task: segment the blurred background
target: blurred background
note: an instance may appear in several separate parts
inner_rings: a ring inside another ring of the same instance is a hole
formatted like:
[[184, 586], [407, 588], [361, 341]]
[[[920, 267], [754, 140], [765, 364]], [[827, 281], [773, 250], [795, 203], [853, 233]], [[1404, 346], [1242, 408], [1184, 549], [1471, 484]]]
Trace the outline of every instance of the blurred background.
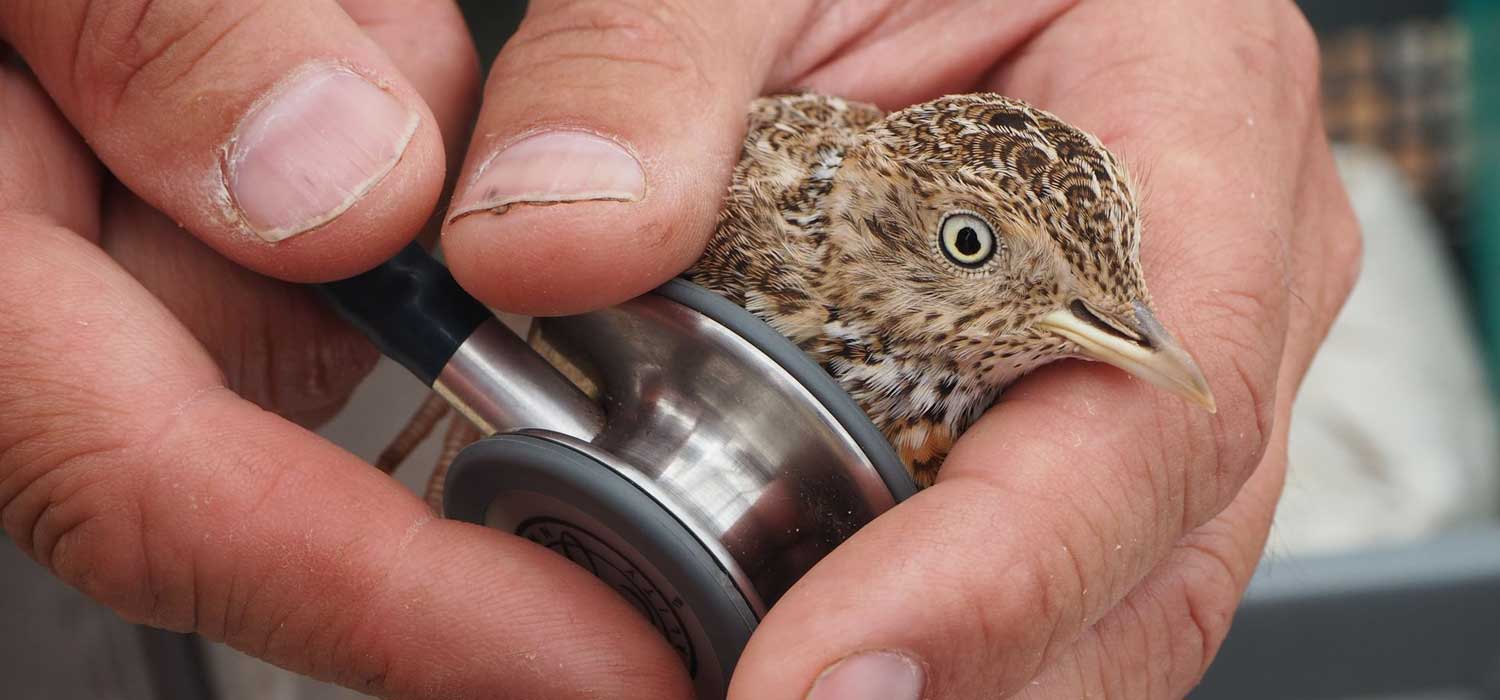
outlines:
[[[1300, 4], [1323, 41], [1324, 112], [1341, 171], [1365, 233], [1364, 273], [1303, 387], [1291, 432], [1291, 471], [1266, 556], [1215, 666], [1193, 698], [1319, 700], [1471, 700], [1500, 698], [1500, 429], [1496, 406], [1500, 357], [1500, 99], [1500, 0], [1303, 0]], [[0, 545], [0, 698], [226, 699], [319, 700], [361, 697], [349, 691], [304, 679], [188, 636], [133, 627], [54, 581], [6, 542]], [[424, 388], [393, 365], [383, 364], [323, 434], [371, 460], [421, 400]], [[525, 3], [463, 2], [487, 63], [518, 21]], [[412, 461], [432, 464], [436, 446], [429, 444]], [[425, 475], [406, 472], [415, 489]]]

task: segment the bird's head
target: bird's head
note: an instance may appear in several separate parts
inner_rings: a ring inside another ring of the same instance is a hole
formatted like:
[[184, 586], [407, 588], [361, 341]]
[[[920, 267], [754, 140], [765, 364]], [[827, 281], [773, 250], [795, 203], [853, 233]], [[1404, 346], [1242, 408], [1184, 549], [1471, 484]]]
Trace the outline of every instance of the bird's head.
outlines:
[[1068, 356], [1106, 362], [1212, 410], [1213, 397], [1197, 364], [1154, 316], [1138, 259], [1140, 225], [1135, 194], [1125, 170], [1097, 139], [1042, 111], [997, 94], [947, 97], [890, 114], [844, 154], [830, 194], [829, 263], [846, 274], [824, 282], [842, 317], [869, 319], [879, 341], [999, 386], [1046, 362]]

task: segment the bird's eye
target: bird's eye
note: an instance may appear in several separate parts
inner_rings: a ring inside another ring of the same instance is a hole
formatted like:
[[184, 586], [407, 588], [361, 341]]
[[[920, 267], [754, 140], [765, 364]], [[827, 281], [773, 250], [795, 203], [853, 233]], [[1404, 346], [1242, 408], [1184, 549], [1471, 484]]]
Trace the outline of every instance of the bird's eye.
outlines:
[[975, 269], [984, 265], [997, 253], [998, 245], [993, 230], [989, 224], [976, 215], [963, 212], [949, 213], [943, 220], [940, 228], [939, 247], [944, 255], [952, 262], [966, 269]]

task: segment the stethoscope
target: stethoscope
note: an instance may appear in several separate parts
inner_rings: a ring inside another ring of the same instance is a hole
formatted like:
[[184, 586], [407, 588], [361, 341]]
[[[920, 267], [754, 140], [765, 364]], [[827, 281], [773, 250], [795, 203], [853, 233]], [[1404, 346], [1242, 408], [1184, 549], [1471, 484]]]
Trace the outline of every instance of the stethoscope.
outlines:
[[464, 448], [450, 467], [444, 490], [444, 516], [507, 531], [541, 544], [587, 568], [644, 613], [683, 658], [700, 698], [723, 697], [733, 668], [758, 621], [800, 576], [858, 529], [917, 490], [886, 439], [847, 394], [797, 347], [746, 310], [680, 278], [622, 305], [582, 315], [534, 320], [552, 348], [595, 385], [596, 401], [462, 290], [442, 265], [414, 243], [388, 262], [352, 279], [321, 285], [326, 297], [389, 356], [403, 364], [490, 436]]

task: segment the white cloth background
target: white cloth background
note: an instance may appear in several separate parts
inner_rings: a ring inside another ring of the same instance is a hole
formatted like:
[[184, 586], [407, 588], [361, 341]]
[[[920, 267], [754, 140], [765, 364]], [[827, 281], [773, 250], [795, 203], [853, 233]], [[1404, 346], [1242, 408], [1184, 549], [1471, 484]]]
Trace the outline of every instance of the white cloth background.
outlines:
[[1372, 150], [1339, 148], [1337, 161], [1365, 235], [1363, 270], [1347, 304], [1311, 368], [1296, 402], [1290, 436], [1290, 470], [1270, 543], [1269, 556], [1313, 554], [1412, 539], [1464, 521], [1495, 514], [1500, 475], [1497, 469], [1497, 416], [1473, 330], [1471, 314], [1457, 284], [1457, 276], [1434, 223], [1389, 162]]

